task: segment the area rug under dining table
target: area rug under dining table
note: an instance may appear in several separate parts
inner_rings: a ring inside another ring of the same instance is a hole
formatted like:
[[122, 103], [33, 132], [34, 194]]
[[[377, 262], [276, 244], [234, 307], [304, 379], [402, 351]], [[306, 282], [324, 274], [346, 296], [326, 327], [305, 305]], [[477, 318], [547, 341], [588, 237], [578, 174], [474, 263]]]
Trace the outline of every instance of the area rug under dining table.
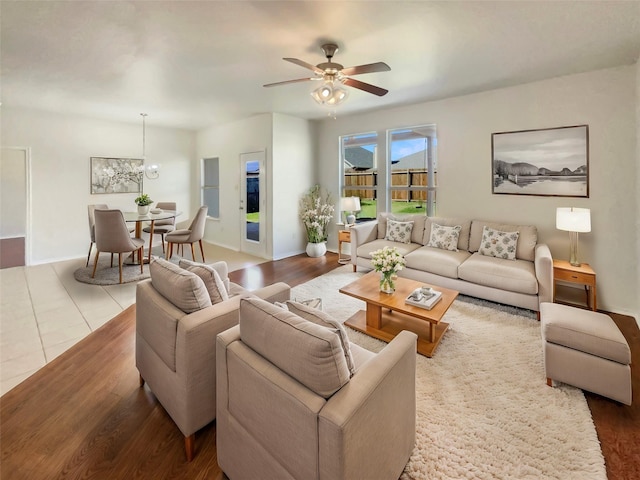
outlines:
[[[433, 358], [417, 355], [416, 375], [417, 415], [416, 445], [403, 474], [402, 479], [606, 479], [605, 464], [591, 415], [582, 391], [566, 384], [552, 389], [546, 385], [544, 372], [539, 324], [533, 312], [461, 296], [454, 303], [444, 318], [450, 326]], [[299, 300], [321, 297], [325, 312], [343, 322], [358, 310], [366, 308], [364, 302], [339, 293], [338, 289], [362, 275], [347, 265], [294, 288], [291, 296]], [[356, 344], [377, 352], [387, 344], [347, 328], [350, 339]]]

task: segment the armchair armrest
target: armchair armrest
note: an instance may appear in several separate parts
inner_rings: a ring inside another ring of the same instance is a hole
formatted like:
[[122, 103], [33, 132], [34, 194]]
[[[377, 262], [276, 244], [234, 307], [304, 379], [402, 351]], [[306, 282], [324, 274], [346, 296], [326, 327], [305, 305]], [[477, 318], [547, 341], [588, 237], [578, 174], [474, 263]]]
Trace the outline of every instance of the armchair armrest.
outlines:
[[290, 299], [290, 292], [291, 288], [287, 283], [280, 282], [267, 286], [266, 286], [251, 292], [252, 294], [257, 296], [271, 303], [278, 302], [285, 302]]
[[553, 301], [553, 259], [549, 247], [545, 244], [537, 244], [535, 250], [535, 260], [534, 258], [535, 271], [538, 282], [538, 290], [539, 304]]
[[320, 478], [399, 478], [415, 444], [415, 415], [416, 409], [415, 386], [416, 353], [417, 335], [403, 330], [378, 354], [363, 365], [343, 388], [330, 398], [319, 415], [319, 426]]

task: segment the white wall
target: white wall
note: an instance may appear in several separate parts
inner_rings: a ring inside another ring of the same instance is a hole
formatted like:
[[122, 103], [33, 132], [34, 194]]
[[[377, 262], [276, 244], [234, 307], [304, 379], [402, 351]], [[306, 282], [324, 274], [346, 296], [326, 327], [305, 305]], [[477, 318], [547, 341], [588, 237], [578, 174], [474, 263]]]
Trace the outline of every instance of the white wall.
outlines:
[[317, 173], [314, 169], [314, 129], [311, 122], [298, 118], [280, 114], [274, 114], [273, 131], [272, 183], [271, 188], [273, 199], [273, 211], [271, 215], [273, 226], [273, 259], [279, 259], [305, 252], [306, 242], [306, 233], [299, 218], [299, 200], [313, 184]]
[[[239, 214], [240, 186], [241, 171], [240, 166], [240, 154], [245, 153], [266, 150], [266, 162], [268, 171], [272, 152], [272, 114], [263, 114], [231, 123], [200, 130], [197, 135], [197, 155], [198, 161], [194, 162], [194, 186], [192, 190], [192, 201], [200, 203], [200, 158], [219, 157], [220, 175], [220, 219], [208, 219], [205, 234], [205, 240], [224, 247], [235, 250], [239, 249], [241, 234], [241, 218]], [[271, 258], [272, 245], [270, 241], [271, 235], [269, 222], [266, 226], [267, 248], [267, 258]], [[267, 183], [271, 172], [267, 171]]]
[[[568, 258], [569, 241], [567, 233], [555, 230], [555, 209], [559, 206], [587, 207], [592, 210], [592, 232], [580, 235], [580, 258], [593, 266], [597, 273], [598, 305], [603, 309], [638, 316], [639, 307], [638, 248], [638, 184], [636, 106], [638, 67], [630, 66], [557, 78], [514, 87], [352, 116], [322, 121], [319, 130], [319, 183], [333, 187], [333, 195], [338, 198], [338, 136], [376, 130], [383, 136], [388, 128], [435, 123], [438, 135], [438, 215], [535, 224], [538, 228], [540, 241], [548, 244], [555, 258]], [[491, 195], [491, 133], [573, 125], [588, 124], [590, 140], [590, 198], [568, 198], [502, 195]], [[330, 247], [336, 248], [335, 224], [330, 239]]]
[[[111, 207], [132, 211], [136, 208], [134, 202], [135, 194], [90, 195], [90, 156], [98, 156], [139, 158], [142, 154], [142, 122], [122, 123], [112, 122], [77, 116], [2, 106], [1, 133], [3, 147], [19, 146], [31, 148], [31, 257], [31, 265], [86, 256], [90, 239], [88, 230], [87, 204], [106, 203]], [[195, 155], [195, 133], [191, 131], [153, 127], [146, 123], [146, 152], [148, 161], [162, 165], [159, 180], [144, 180], [144, 190], [155, 201], [177, 201], [179, 209], [186, 213], [177, 220], [182, 222], [191, 210], [189, 167]]]

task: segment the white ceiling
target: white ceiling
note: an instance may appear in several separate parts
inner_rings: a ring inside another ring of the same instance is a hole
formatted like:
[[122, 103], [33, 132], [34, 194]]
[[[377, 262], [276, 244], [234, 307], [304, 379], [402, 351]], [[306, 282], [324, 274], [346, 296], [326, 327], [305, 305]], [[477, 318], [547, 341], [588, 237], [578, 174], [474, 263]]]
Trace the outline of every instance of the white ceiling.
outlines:
[[350, 88], [350, 98], [337, 110], [339, 115], [460, 95], [575, 73], [636, 63], [640, 55], [640, 1], [473, 1], [469, 2], [403, 1], [365, 1], [349, 2], [305, 1], [14, 1], [0, 2], [2, 104], [65, 112], [138, 124], [141, 112], [148, 112], [147, 124], [196, 129], [266, 112], [278, 112], [311, 119], [325, 118], [328, 110], [315, 104], [308, 93], [318, 84], [308, 82], [263, 89], [263, 84], [308, 76], [312, 72], [281, 59], [290, 56], [314, 64], [325, 61], [319, 46], [327, 40], [336, 42], [340, 48], [333, 60], [347, 67], [381, 61], [392, 67], [390, 72], [361, 75], [354, 78], [391, 90], [382, 98]]

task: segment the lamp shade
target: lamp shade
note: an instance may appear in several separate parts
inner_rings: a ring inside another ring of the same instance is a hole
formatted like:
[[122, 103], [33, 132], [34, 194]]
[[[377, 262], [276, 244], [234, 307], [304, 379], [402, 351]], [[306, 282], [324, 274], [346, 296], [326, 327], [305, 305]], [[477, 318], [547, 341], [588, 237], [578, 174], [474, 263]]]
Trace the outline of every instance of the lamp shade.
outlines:
[[572, 232], [578, 232], [582, 233], [591, 231], [590, 210], [591, 209], [570, 207], [558, 207], [556, 214], [556, 228], [560, 230]]
[[340, 205], [342, 211], [349, 212], [357, 212], [361, 210], [360, 201], [359, 197], [342, 197]]

